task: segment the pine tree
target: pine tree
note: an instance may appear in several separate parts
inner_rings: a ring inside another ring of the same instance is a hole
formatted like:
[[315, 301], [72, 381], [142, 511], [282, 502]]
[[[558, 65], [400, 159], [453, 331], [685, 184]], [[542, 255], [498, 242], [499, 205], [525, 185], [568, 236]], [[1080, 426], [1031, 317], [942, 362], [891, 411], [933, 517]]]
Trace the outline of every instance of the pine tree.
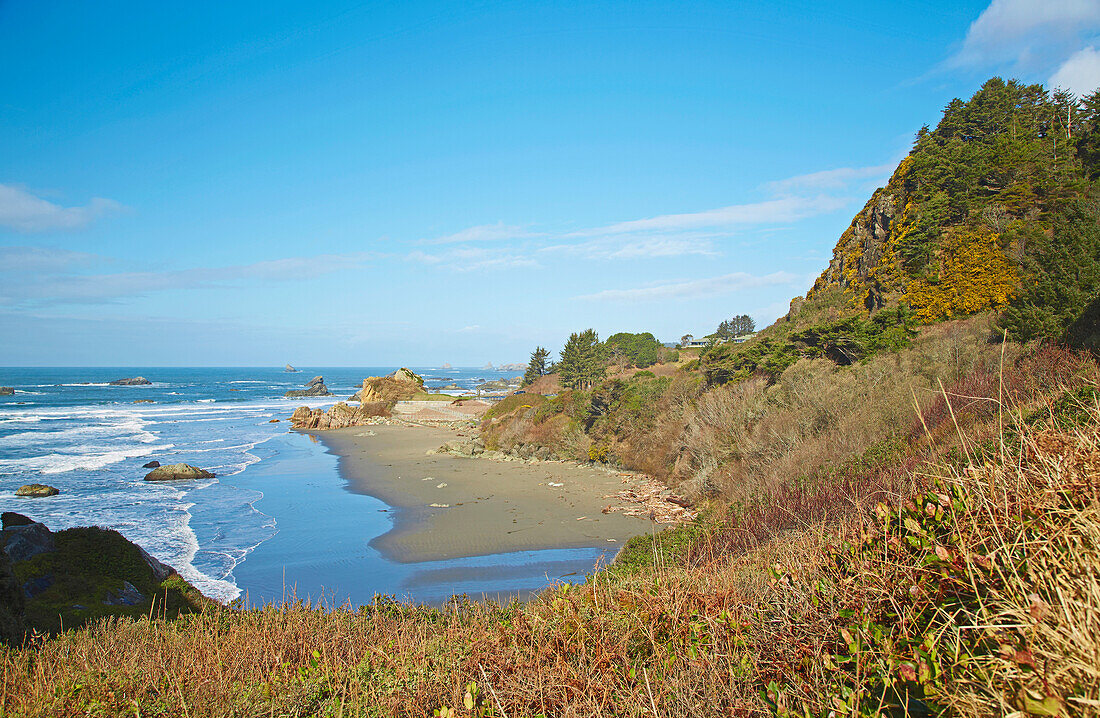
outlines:
[[603, 378], [606, 371], [606, 360], [604, 348], [600, 343], [597, 333], [591, 328], [579, 333], [573, 333], [563, 348], [559, 365], [560, 381], [564, 387], [574, 389], [587, 389]]
[[536, 381], [547, 373], [547, 359], [550, 353], [548, 350], [540, 346], [531, 354], [528, 366], [522, 381], [522, 386], [526, 387]]

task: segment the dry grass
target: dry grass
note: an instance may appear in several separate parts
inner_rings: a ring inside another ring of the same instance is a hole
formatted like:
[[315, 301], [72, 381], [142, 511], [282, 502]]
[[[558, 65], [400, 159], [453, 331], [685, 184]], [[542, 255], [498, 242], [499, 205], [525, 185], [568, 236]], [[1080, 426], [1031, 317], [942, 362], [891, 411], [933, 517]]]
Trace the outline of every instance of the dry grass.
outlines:
[[[824, 483], [772, 487], [757, 518], [765, 530], [748, 542], [729, 538], [752, 533], [723, 521], [631, 543], [629, 559], [579, 586], [553, 587], [528, 604], [452, 603], [441, 610], [379, 601], [360, 609], [319, 610], [297, 603], [246, 611], [218, 609], [180, 620], [110, 621], [21, 648], [0, 649], [0, 716], [370, 716], [377, 715], [636, 716], [809, 714], [870, 715], [940, 712], [950, 715], [1002, 715], [1024, 710], [1076, 716], [1100, 715], [1100, 410], [1089, 374], [1096, 366], [1079, 356], [1038, 353], [1006, 364], [1004, 397], [1019, 397], [1015, 405], [994, 408], [945, 387], [947, 422], [935, 424], [939, 404], [927, 397], [921, 407], [928, 430], [887, 461], [845, 464]], [[753, 406], [771, 410], [761, 387], [746, 386], [736, 404], [710, 406], [715, 420], [754, 426]], [[779, 390], [794, 398], [803, 386], [816, 387], [799, 400], [828, 418], [839, 400], [820, 395], [813, 367]], [[980, 361], [960, 365], [954, 387], [987, 386]], [[1084, 398], [1067, 412], [1065, 388]], [[1004, 423], [1006, 431], [985, 436], [978, 431]], [[1048, 382], [1075, 371], [1066, 387]], [[920, 461], [939, 456], [935, 470]]]

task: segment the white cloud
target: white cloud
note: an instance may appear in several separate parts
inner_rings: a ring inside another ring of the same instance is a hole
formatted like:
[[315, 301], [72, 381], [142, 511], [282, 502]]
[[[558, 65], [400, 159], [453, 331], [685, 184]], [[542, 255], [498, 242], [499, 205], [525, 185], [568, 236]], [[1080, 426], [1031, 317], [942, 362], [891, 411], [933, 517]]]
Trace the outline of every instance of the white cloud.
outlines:
[[625, 236], [603, 237], [577, 243], [551, 245], [538, 250], [542, 252], [578, 255], [590, 259], [651, 259], [693, 255], [710, 256], [715, 255], [710, 235], [698, 233], [673, 236]]
[[1072, 55], [1054, 74], [1049, 81], [1050, 88], [1062, 88], [1070, 91], [1080, 97], [1095, 91], [1100, 85], [1100, 53], [1095, 47], [1089, 46]]
[[714, 296], [751, 288], [778, 285], [790, 285], [799, 281], [799, 276], [785, 271], [781, 271], [758, 277], [741, 271], [716, 277], [686, 281], [661, 283], [638, 288], [626, 289], [611, 289], [579, 297], [578, 299], [601, 301], [633, 301], [683, 299]]
[[970, 26], [961, 48], [946, 64], [953, 67], [987, 67], [1003, 63], [1013, 63], [1023, 68], [1042, 69], [1049, 68], [1080, 47], [1083, 38], [1100, 29], [1100, 3], [1095, 0], [994, 0]]
[[430, 240], [426, 240], [426, 244], [445, 244], [475, 242], [498, 241], [526, 238], [537, 236], [528, 232], [525, 228], [514, 225], [507, 225], [502, 222], [493, 224], [473, 226], [453, 234], [443, 236]]
[[55, 230], [74, 229], [85, 226], [98, 217], [121, 210], [123, 206], [111, 199], [93, 198], [84, 207], [64, 207], [40, 198], [18, 187], [0, 184], [0, 225], [26, 232], [35, 232]]
[[537, 266], [537, 261], [527, 256], [503, 250], [492, 250], [474, 247], [463, 247], [436, 254], [430, 254], [418, 250], [410, 253], [405, 257], [411, 261], [433, 265], [445, 265], [450, 269], [457, 271], [469, 271]]
[[663, 215], [642, 219], [620, 222], [596, 229], [573, 233], [572, 236], [608, 235], [644, 231], [668, 232], [712, 228], [730, 228], [741, 225], [783, 223], [831, 212], [843, 207], [851, 200], [823, 195], [812, 197], [782, 197], [755, 203], [735, 205], [693, 213]]
[[814, 190], [845, 189], [855, 182], [870, 180], [885, 182], [894, 170], [897, 162], [867, 167], [846, 167], [800, 175], [781, 180], [766, 183], [764, 187], [776, 194], [784, 195], [799, 190]]
[[25, 246], [0, 247], [0, 273], [19, 272], [56, 272], [75, 266], [88, 265], [102, 259], [96, 255], [59, 249]]

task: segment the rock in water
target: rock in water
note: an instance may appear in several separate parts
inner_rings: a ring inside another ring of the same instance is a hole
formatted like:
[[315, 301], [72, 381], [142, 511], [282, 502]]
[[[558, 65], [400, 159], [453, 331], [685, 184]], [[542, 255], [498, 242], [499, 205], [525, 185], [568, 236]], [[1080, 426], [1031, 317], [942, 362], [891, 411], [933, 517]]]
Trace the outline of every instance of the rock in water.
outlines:
[[155, 468], [144, 477], [144, 481], [185, 480], [214, 478], [215, 474], [187, 464], [180, 463], [166, 466], [160, 466]]
[[297, 372], [301, 371], [288, 364], [286, 364], [284, 371], [287, 372]]
[[160, 467], [161, 463], [156, 460], [154, 460], [144, 464], [142, 468], [152, 469]]
[[115, 380], [108, 383], [111, 385], [125, 386], [142, 385], [149, 385], [153, 383], [146, 378], [139, 376], [138, 377], [126, 378]]
[[22, 486], [16, 490], [15, 495], [21, 497], [46, 497], [56, 495], [60, 493], [58, 488], [47, 485], [34, 483]]
[[318, 375], [306, 383], [307, 389], [303, 390], [290, 390], [285, 393], [285, 398], [301, 398], [325, 396], [330, 396], [331, 394], [324, 382], [322, 376]]
[[9, 396], [14, 394], [14, 387], [0, 387], [0, 396]]

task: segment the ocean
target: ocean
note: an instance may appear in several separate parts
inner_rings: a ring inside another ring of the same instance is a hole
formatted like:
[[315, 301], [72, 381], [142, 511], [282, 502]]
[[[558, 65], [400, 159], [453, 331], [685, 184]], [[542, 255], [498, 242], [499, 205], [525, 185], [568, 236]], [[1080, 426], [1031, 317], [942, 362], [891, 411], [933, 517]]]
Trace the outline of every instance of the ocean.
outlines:
[[[175, 568], [206, 595], [226, 603], [239, 599], [255, 605], [292, 596], [331, 603], [366, 603], [377, 593], [436, 604], [455, 594], [503, 597], [524, 594], [590, 570], [605, 550], [583, 549], [529, 552], [409, 565], [386, 560], [368, 544], [392, 526], [385, 503], [348, 491], [337, 471], [336, 459], [306, 435], [288, 431], [287, 418], [297, 405], [328, 406], [353, 394], [365, 377], [388, 374], [397, 367], [303, 368], [296, 374], [273, 368], [95, 368], [0, 368], [0, 386], [14, 386], [14, 396], [0, 396], [0, 507], [29, 515], [54, 530], [94, 524], [116, 530]], [[466, 393], [482, 382], [516, 375], [495, 370], [411, 367], [425, 378], [428, 390], [455, 384]], [[154, 459], [164, 464], [189, 463], [215, 472], [216, 479], [185, 482], [145, 482], [142, 465]], [[302, 400], [282, 397], [319, 373], [335, 396]], [[15, 497], [15, 489], [27, 483], [46, 483], [61, 489], [60, 495], [41, 500]], [[111, 386], [109, 381], [141, 375], [153, 382], [143, 386]]]

